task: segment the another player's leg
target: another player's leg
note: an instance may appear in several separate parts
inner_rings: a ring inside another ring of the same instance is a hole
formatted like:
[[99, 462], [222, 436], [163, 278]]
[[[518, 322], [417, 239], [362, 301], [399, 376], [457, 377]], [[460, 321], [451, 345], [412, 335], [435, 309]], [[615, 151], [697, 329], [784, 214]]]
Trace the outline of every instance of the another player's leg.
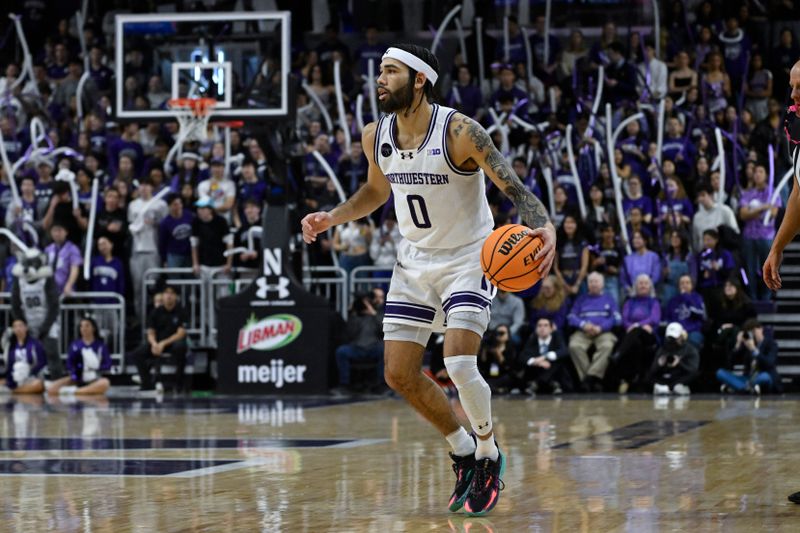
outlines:
[[449, 502], [450, 511], [456, 511], [460, 509], [465, 499], [471, 482], [474, 463], [475, 441], [459, 424], [448, 400], [441, 387], [421, 371], [424, 347], [430, 334], [429, 330], [408, 326], [385, 324], [385, 337], [397, 339], [402, 338], [407, 340], [386, 340], [384, 357], [385, 365], [384, 375], [387, 385], [403, 396], [410, 405], [440, 431], [452, 447], [453, 468], [457, 478], [456, 485]]
[[488, 311], [476, 312], [463, 311], [451, 313], [448, 319], [448, 329], [445, 336], [444, 361], [450, 378], [457, 387], [461, 403], [477, 438], [477, 446], [475, 454], [475, 469], [470, 489], [464, 501], [464, 508], [470, 515], [482, 515], [489, 512], [496, 505], [502, 485], [501, 479], [505, 468], [505, 457], [498, 449], [493, 434], [491, 412], [491, 390], [478, 370], [477, 363], [477, 355], [482, 337], [477, 331], [484, 331], [488, 322]]

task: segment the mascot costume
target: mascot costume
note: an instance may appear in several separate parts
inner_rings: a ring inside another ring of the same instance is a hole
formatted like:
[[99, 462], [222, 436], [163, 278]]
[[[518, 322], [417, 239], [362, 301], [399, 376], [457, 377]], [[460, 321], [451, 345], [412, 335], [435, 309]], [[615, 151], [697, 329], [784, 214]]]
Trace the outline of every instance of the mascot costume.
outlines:
[[25, 318], [31, 335], [39, 340], [43, 346], [46, 354], [49, 379], [54, 380], [64, 376], [64, 368], [59, 353], [58, 343], [60, 330], [59, 317], [59, 296], [52, 269], [48, 263], [46, 255], [34, 248], [30, 248], [20, 253], [19, 260], [12, 270], [14, 278], [12, 288], [12, 316]]

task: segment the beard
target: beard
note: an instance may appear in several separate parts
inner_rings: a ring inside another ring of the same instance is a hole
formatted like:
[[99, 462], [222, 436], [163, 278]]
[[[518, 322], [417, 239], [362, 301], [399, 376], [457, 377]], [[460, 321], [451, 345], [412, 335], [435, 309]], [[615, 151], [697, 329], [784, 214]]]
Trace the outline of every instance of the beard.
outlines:
[[379, 101], [379, 107], [382, 112], [387, 114], [394, 113], [407, 109], [412, 105], [414, 96], [413, 89], [411, 84], [407, 84], [402, 88], [395, 92], [388, 92], [385, 100]]

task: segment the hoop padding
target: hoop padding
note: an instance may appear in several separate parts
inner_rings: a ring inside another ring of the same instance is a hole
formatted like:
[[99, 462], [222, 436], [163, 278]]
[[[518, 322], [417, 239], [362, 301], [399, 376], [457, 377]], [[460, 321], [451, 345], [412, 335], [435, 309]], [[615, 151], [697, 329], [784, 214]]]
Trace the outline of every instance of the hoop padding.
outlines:
[[201, 98], [197, 99], [185, 98], [177, 98], [168, 101], [168, 106], [173, 113], [179, 125], [178, 139], [184, 142], [196, 140], [201, 141], [207, 140], [207, 136], [208, 124], [216, 104], [216, 100], [209, 98]]

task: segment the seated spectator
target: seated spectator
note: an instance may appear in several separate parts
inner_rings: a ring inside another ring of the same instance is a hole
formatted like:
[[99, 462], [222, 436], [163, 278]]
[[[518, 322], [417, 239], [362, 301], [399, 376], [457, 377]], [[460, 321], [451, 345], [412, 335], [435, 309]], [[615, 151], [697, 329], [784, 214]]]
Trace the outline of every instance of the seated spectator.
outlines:
[[604, 224], [601, 229], [599, 245], [595, 246], [589, 247], [592, 252], [590, 267], [591, 271], [595, 271], [603, 274], [605, 282], [604, 285], [604, 291], [612, 297], [619, 307], [620, 301], [620, 271], [624, 255], [624, 251], [618, 242], [615, 230], [612, 225]]
[[698, 291], [703, 297], [710, 314], [715, 315], [720, 299], [720, 293], [724, 280], [728, 279], [735, 270], [735, 265], [732, 253], [719, 247], [719, 235], [715, 229], [704, 230], [703, 239], [704, 250], [696, 255], [696, 262], [698, 270], [697, 280]]
[[[656, 204], [656, 218], [655, 222], [660, 225], [662, 235], [674, 230], [689, 231], [691, 225], [694, 212], [694, 208], [688, 197], [682, 182], [677, 176], [670, 176], [665, 178], [665, 189], [660, 192]], [[663, 162], [665, 167], [674, 166], [671, 161], [667, 160]]]
[[724, 283], [722, 294], [714, 312], [708, 315], [713, 317], [711, 359], [708, 363], [713, 363], [715, 368], [731, 368], [730, 359], [736, 336], [747, 319], [756, 318], [756, 311], [742, 287], [741, 283], [734, 277]]
[[666, 328], [664, 345], [656, 353], [650, 373], [650, 381], [653, 385], [653, 395], [663, 395], [673, 393], [680, 395], [690, 395], [690, 390], [687, 384], [696, 376], [699, 368], [699, 354], [692, 344], [688, 342], [686, 333], [678, 322], [672, 322]]
[[688, 239], [688, 235], [678, 230], [671, 230], [668, 236], [667, 249], [663, 254], [664, 264], [662, 271], [662, 282], [660, 286], [659, 296], [663, 305], [667, 305], [670, 300], [680, 292], [679, 287], [680, 278], [685, 275], [696, 276], [695, 256], [691, 251]]
[[69, 295], [73, 292], [83, 263], [81, 251], [72, 241], [67, 240], [68, 234], [67, 229], [59, 222], [54, 222], [50, 229], [50, 234], [53, 242], [46, 247], [44, 251], [48, 258], [48, 262], [53, 268], [55, 280], [59, 295]]
[[185, 150], [181, 154], [178, 160], [179, 167], [171, 182], [171, 187], [174, 192], [180, 192], [184, 185], [190, 185], [194, 191], [200, 182], [202, 173], [199, 166], [202, 159], [196, 152], [189, 150]]
[[[761, 269], [769, 253], [772, 241], [775, 236], [775, 218], [781, 205], [780, 195], [774, 205], [770, 203], [770, 192], [767, 187], [767, 168], [762, 164], [757, 164], [754, 169], [753, 186], [742, 191], [739, 206], [739, 215], [744, 224], [742, 235], [742, 249], [748, 281], [748, 293], [753, 300], [767, 300], [771, 299], [771, 293], [762, 280]], [[764, 219], [768, 211], [770, 219], [768, 224], [764, 224]]]
[[632, 175], [627, 181], [627, 193], [622, 202], [624, 216], [628, 218], [632, 209], [636, 207], [640, 209], [642, 214], [642, 220], [644, 224], [650, 224], [653, 218], [654, 212], [653, 202], [651, 198], [643, 194], [641, 178], [637, 175]]
[[[609, 358], [617, 339], [611, 331], [613, 327], [620, 325], [621, 321], [619, 310], [614, 300], [603, 292], [603, 275], [593, 271], [588, 277], [588, 293], [579, 297], [573, 306], [568, 318], [568, 324], [578, 330], [570, 336], [569, 349], [572, 360], [584, 387], [591, 392], [603, 392], [602, 382], [609, 362]], [[590, 361], [588, 351], [591, 346], [596, 349]]]
[[563, 223], [558, 231], [557, 246], [557, 252], [554, 264], [554, 272], [565, 287], [568, 295], [577, 296], [588, 272], [589, 262], [589, 249], [577, 217], [569, 214], [564, 217]]
[[347, 323], [346, 334], [347, 342], [337, 348], [335, 354], [339, 377], [339, 384], [338, 389], [334, 389], [334, 393], [349, 393], [352, 385], [350, 367], [352, 361], [358, 359], [374, 361], [376, 365], [375, 381], [370, 384], [374, 387], [379, 387], [383, 384], [384, 364], [384, 350], [381, 317], [373, 306], [371, 297], [366, 294], [357, 294], [354, 298]]
[[192, 224], [193, 218], [191, 211], [184, 209], [182, 197], [175, 193], [169, 193], [166, 198], [168, 210], [167, 215], [159, 222], [158, 240], [159, 254], [164, 266], [168, 268], [188, 268], [192, 266], [191, 247]]
[[88, 224], [88, 221], [80, 208], [76, 209], [73, 208], [70, 185], [65, 181], [59, 180], [52, 183], [52, 195], [49, 206], [42, 220], [42, 226], [45, 231], [49, 231], [56, 223], [66, 230], [66, 237], [76, 245], [80, 245], [82, 239], [83, 231]]
[[515, 347], [521, 346], [520, 329], [525, 323], [525, 313], [523, 300], [519, 297], [509, 292], [502, 290], [498, 290], [496, 297], [492, 302], [490, 322], [488, 328], [495, 331], [500, 325], [506, 325], [510, 332], [511, 340]]
[[197, 193], [200, 198], [209, 198], [216, 213], [223, 217], [230, 225], [232, 221], [232, 212], [236, 196], [236, 186], [232, 180], [228, 179], [225, 175], [225, 164], [224, 159], [216, 158], [210, 162], [210, 178], [200, 183], [197, 188]]
[[657, 345], [656, 333], [661, 319], [661, 310], [659, 301], [655, 298], [653, 285], [647, 274], [641, 274], [636, 278], [635, 289], [635, 296], [628, 298], [623, 305], [622, 316], [622, 324], [625, 332], [617, 351], [618, 355], [616, 363], [620, 378], [619, 393], [623, 394], [627, 393], [630, 386], [639, 387], [643, 385], [648, 376], [648, 371], [652, 364], [652, 356]]
[[547, 390], [555, 395], [561, 394], [564, 389], [570, 390], [571, 386], [569, 376], [565, 366], [569, 357], [569, 351], [562, 335], [548, 318], [540, 318], [536, 323], [535, 331], [528, 339], [520, 354], [519, 360], [524, 363], [523, 381], [526, 385], [525, 391], [530, 395], [543, 390]]
[[669, 322], [679, 322], [688, 334], [688, 341], [698, 349], [702, 349], [704, 340], [703, 330], [706, 319], [706, 309], [702, 296], [693, 290], [693, 283], [691, 275], [685, 274], [679, 278], [679, 294], [675, 296], [668, 302], [664, 318]]
[[504, 324], [494, 329], [489, 329], [482, 342], [477, 359], [478, 369], [494, 393], [501, 394], [507, 393], [518, 385], [514, 378], [514, 372], [517, 367], [517, 352], [512, 342], [508, 326]]
[[339, 254], [339, 261], [340, 265], [348, 274], [354, 269], [360, 266], [365, 266], [370, 264], [369, 248], [372, 240], [372, 228], [371, 221], [367, 217], [350, 222], [345, 225], [336, 227], [334, 234], [333, 247]]
[[644, 238], [648, 248], [653, 248], [654, 245], [658, 246], [659, 243], [654, 243], [653, 234], [649, 226], [645, 223], [642, 210], [638, 207], [632, 207], [626, 215], [628, 236], [633, 235], [634, 232], [640, 232]]
[[692, 242], [695, 252], [700, 252], [705, 248], [703, 244], [703, 235], [706, 230], [711, 229], [718, 231], [719, 226], [723, 225], [728, 227], [737, 234], [739, 233], [739, 227], [734, 213], [731, 208], [724, 204], [715, 202], [713, 196], [714, 193], [709, 184], [701, 184], [696, 190], [696, 197], [698, 205], [698, 209], [694, 215], [692, 223]]
[[99, 337], [98, 326], [92, 318], [85, 317], [80, 320], [79, 327], [80, 338], [70, 344], [66, 364], [68, 375], [52, 382], [47, 389], [48, 395], [65, 394], [90, 395], [104, 395], [110, 386], [110, 380], [101, 374], [110, 371], [112, 364], [110, 353], [105, 343]]
[[[11, 200], [6, 209], [5, 220], [5, 225], [24, 242], [29, 245], [35, 244], [41, 225], [43, 214], [35, 195], [35, 179], [30, 175], [26, 175], [21, 178], [19, 184], [19, 197], [18, 201]], [[34, 234], [29, 233], [32, 230]]]
[[648, 249], [645, 238], [642, 233], [637, 231], [631, 235], [631, 242], [633, 251], [624, 257], [622, 272], [620, 276], [623, 288], [623, 293], [629, 295], [634, 294], [633, 286], [635, 281], [640, 274], [646, 274], [651, 280], [653, 284], [659, 283], [661, 276], [661, 258], [654, 252]]
[[190, 240], [192, 251], [192, 267], [196, 276], [210, 277], [213, 268], [221, 267], [228, 273], [232, 267], [233, 255], [225, 257], [224, 252], [232, 247], [232, 239], [229, 233], [229, 226], [225, 219], [214, 211], [211, 200], [207, 198], [202, 198], [196, 202], [197, 210], [197, 215], [192, 222], [192, 232]]
[[103, 193], [103, 205], [96, 214], [95, 233], [98, 238], [102, 236], [108, 238], [112, 243], [114, 249], [120, 257], [125, 257], [125, 242], [127, 238], [127, 214], [125, 209], [120, 206], [120, 193], [116, 188], [110, 187]]
[[448, 94], [445, 99], [447, 105], [456, 109], [463, 114], [479, 122], [485, 112], [482, 103], [482, 94], [480, 88], [472, 80], [472, 74], [467, 64], [460, 64], [457, 69], [457, 77]]
[[778, 345], [772, 337], [765, 334], [764, 329], [760, 322], [754, 318], [746, 320], [736, 337], [736, 342], [733, 349], [733, 359], [734, 365], [738, 362], [743, 363], [744, 373], [740, 374], [726, 368], [720, 368], [716, 375], [718, 380], [722, 383], [721, 392], [751, 392], [759, 395], [763, 392], [781, 392], [781, 382], [776, 367], [778, 351]]
[[237, 207], [234, 213], [234, 223], [240, 226], [241, 220], [245, 218], [244, 207], [245, 201], [252, 198], [261, 206], [268, 195], [267, 185], [266, 181], [259, 178], [256, 171], [255, 162], [249, 159], [245, 159], [241, 166], [241, 176], [238, 182], [238, 187], [236, 199], [236, 203]]
[[369, 251], [373, 266], [386, 268], [384, 272], [375, 272], [374, 277], [390, 277], [393, 269], [397, 261], [397, 245], [402, 240], [394, 211], [390, 211], [381, 225], [377, 235], [372, 238]]
[[666, 124], [666, 129], [662, 146], [662, 154], [663, 160], [669, 160], [674, 163], [676, 174], [683, 177], [688, 176], [691, 169], [694, 165], [694, 160], [697, 155], [694, 143], [688, 142], [684, 134], [684, 126], [677, 117], [672, 117], [667, 119]]
[[249, 198], [244, 201], [244, 216], [240, 226], [234, 231], [233, 238], [233, 248], [248, 248], [250, 242], [253, 242], [254, 251], [244, 252], [235, 255], [234, 260], [234, 266], [243, 268], [258, 269], [262, 266], [259, 259], [262, 248], [260, 244], [260, 238], [257, 233], [253, 234], [252, 240], [249, 236], [250, 230], [254, 227], [262, 227], [261, 207], [262, 203], [253, 198]]
[[532, 329], [535, 328], [539, 320], [546, 317], [553, 325], [554, 329], [563, 331], [566, 325], [566, 321], [569, 310], [569, 304], [565, 289], [561, 281], [555, 275], [551, 274], [542, 280], [540, 290], [536, 297], [530, 302], [529, 317], [529, 323]]
[[152, 373], [153, 367], [160, 366], [159, 361], [168, 354], [172, 356], [176, 365], [176, 388], [179, 392], [185, 389], [184, 377], [188, 347], [186, 339], [187, 318], [185, 310], [178, 303], [177, 288], [167, 285], [162, 293], [162, 304], [147, 314], [146, 342], [126, 356], [137, 364], [141, 381], [141, 391], [146, 392], [155, 390]]
[[44, 383], [40, 375], [48, 362], [42, 345], [34, 336], [30, 335], [26, 321], [21, 318], [15, 318], [12, 323], [12, 336], [9, 342], [8, 355], [6, 362], [6, 373], [4, 381], [0, 382], [0, 390], [5, 386], [15, 394], [41, 394], [44, 390]]
[[351, 148], [350, 153], [343, 153], [342, 158], [339, 163], [339, 173], [340, 179], [348, 192], [348, 196], [353, 194], [367, 181], [368, 163], [367, 159], [363, 151], [361, 140], [355, 139], [351, 143]]

